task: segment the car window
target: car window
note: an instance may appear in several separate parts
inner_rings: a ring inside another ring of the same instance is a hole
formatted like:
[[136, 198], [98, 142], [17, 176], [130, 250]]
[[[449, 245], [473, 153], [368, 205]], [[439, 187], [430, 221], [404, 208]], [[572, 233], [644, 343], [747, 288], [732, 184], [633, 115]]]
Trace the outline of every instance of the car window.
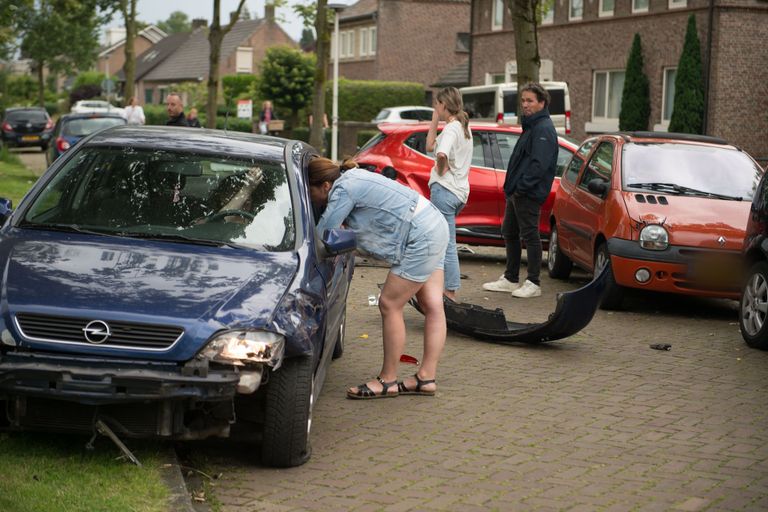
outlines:
[[595, 142], [595, 140], [590, 140], [586, 141], [578, 148], [577, 153], [582, 156], [585, 157], [587, 156], [593, 146]]
[[82, 137], [108, 127], [122, 124], [126, 124], [126, 119], [114, 117], [103, 117], [101, 118], [93, 118], [73, 119], [66, 123], [62, 130], [62, 135], [74, 137]]
[[418, 109], [420, 110], [405, 110], [400, 112], [400, 118], [404, 120], [417, 120], [415, 121], [431, 120], [432, 116], [432, 112]]
[[426, 146], [426, 132], [417, 132], [410, 135], [405, 141], [405, 145], [414, 150], [427, 155]]
[[501, 161], [505, 169], [509, 161], [515, 146], [518, 141], [520, 136], [516, 134], [500, 132], [496, 132], [496, 138], [501, 157]]
[[[624, 145], [623, 156], [623, 188], [647, 191], [656, 185], [656, 192], [697, 195], [697, 190], [704, 194], [719, 194], [751, 200], [762, 175], [762, 171], [753, 160], [741, 151], [729, 147], [708, 145], [675, 143], [646, 144], [630, 143]], [[644, 184], [641, 188], [633, 185]], [[667, 184], [661, 188], [657, 184]], [[682, 190], [681, 186], [691, 190]]]
[[556, 167], [555, 175], [558, 177], [562, 177], [565, 170], [570, 161], [573, 154], [571, 151], [559, 145]]
[[371, 148], [375, 146], [381, 142], [386, 136], [383, 132], [379, 132], [368, 140], [358, 151], [363, 151]]
[[[404, 144], [410, 148], [423, 154], [431, 158], [434, 158], [434, 152], [428, 152], [426, 149], [426, 132], [417, 132], [412, 134], [405, 140]], [[473, 131], [473, 150], [471, 164], [472, 166], [481, 167], [488, 167], [485, 161], [482, 138], [480, 132]], [[441, 129], [438, 134], [442, 131]]]
[[480, 167], [488, 167], [485, 161], [483, 142], [481, 134], [473, 132], [472, 134], [473, 150], [471, 164], [471, 166]]
[[591, 180], [599, 178], [609, 182], [611, 178], [614, 149], [613, 144], [609, 142], [603, 142], [597, 148], [588, 162], [580, 183], [579, 187], [588, 191], [588, 184]]
[[382, 109], [378, 114], [373, 120], [374, 122], [381, 121], [385, 119], [389, 116], [390, 112], [388, 109]]
[[247, 160], [202, 154], [178, 153], [153, 149], [86, 147], [73, 156], [52, 178], [24, 214], [22, 226], [36, 225], [76, 226], [80, 229], [141, 238], [186, 238], [211, 242], [240, 244], [268, 251], [290, 250], [294, 245], [295, 233], [293, 209], [285, 166], [279, 161]]
[[7, 113], [6, 120], [14, 122], [24, 120], [24, 121], [39, 122], [43, 122], [47, 121], [47, 115], [44, 111], [38, 110], [21, 110], [19, 111], [12, 111]]
[[550, 96], [550, 102], [548, 108], [551, 115], [561, 115], [565, 114], [565, 89], [546, 89]]
[[567, 165], [567, 169], [561, 178], [572, 183], [576, 183], [577, 178], [584, 161], [581, 157], [577, 155], [573, 155], [570, 161]]

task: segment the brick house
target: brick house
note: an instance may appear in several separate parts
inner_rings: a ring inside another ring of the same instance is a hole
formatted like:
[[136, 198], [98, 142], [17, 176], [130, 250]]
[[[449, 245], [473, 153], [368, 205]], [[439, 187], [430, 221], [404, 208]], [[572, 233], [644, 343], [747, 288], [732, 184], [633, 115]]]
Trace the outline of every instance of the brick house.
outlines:
[[[425, 89], [444, 82], [444, 77], [451, 71], [468, 62], [469, 53], [468, 36], [469, 28], [470, 0], [360, 0], [339, 13], [339, 75], [344, 78], [360, 80], [404, 81], [424, 83]], [[332, 60], [336, 41], [334, 36], [332, 43]], [[466, 85], [466, 78], [458, 80], [459, 85]], [[332, 67], [328, 75], [332, 77]]]
[[[114, 75], [123, 68], [125, 61], [125, 36], [126, 32], [124, 28], [109, 28], [106, 33], [106, 43], [99, 53], [96, 67], [99, 72]], [[140, 55], [166, 37], [166, 33], [154, 25], [150, 25], [137, 33], [134, 39], [134, 55]]]
[[[167, 94], [178, 84], [186, 82], [205, 82], [208, 78], [210, 46], [207, 37], [207, 20], [193, 20], [193, 29], [191, 33], [170, 35], [167, 47], [163, 47], [162, 42], [137, 58], [136, 80], [137, 84], [136, 95], [147, 103], [163, 103]], [[265, 18], [238, 21], [223, 39], [220, 56], [220, 76], [235, 74], [250, 74], [259, 72], [259, 66], [266, 54], [267, 48], [280, 45], [298, 48], [297, 44], [276, 22], [274, 16], [274, 8], [267, 7]]]
[[[683, 45], [688, 17], [694, 13], [701, 46], [708, 105], [706, 113], [706, 134], [722, 137], [739, 146], [764, 163], [768, 160], [768, 19], [768, 2], [764, 0], [587, 0], [555, 0], [538, 29], [540, 56], [542, 60], [541, 78], [568, 82], [571, 100], [573, 135], [581, 139], [589, 134], [617, 130], [620, 99], [626, 63], [634, 34], [641, 36], [645, 71], [650, 83], [651, 113], [649, 129], [666, 131], [672, 110], [675, 72]], [[504, 81], [515, 81], [514, 35], [507, 0], [472, 0], [470, 82], [474, 85]]]

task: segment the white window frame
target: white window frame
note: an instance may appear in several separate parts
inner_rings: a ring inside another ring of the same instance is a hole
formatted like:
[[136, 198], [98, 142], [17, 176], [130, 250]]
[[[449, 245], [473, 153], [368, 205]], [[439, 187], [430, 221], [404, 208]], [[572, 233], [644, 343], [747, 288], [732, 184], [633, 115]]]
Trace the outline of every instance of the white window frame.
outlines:
[[599, 0], [599, 4], [598, 17], [610, 17], [614, 16], [615, 8], [615, 0], [614, 1], [614, 5], [613, 9], [609, 10], [604, 9], [604, 1], [606, 0]]
[[568, 21], [578, 21], [582, 20], [583, 16], [584, 6], [584, 0], [577, 0], [581, 2], [581, 14], [577, 16], [573, 15], [573, 4], [575, 0], [568, 0]]
[[[592, 91], [592, 104], [591, 121], [584, 124], [586, 133], [599, 133], [613, 131], [618, 131], [619, 127], [619, 118], [617, 112], [617, 117], [607, 117], [608, 113], [608, 94], [611, 88], [611, 74], [625, 73], [625, 69], [611, 69], [607, 70], [597, 70], [593, 71]], [[597, 90], [596, 91], [597, 74], [607, 74], [606, 84], [605, 99], [606, 103], [605, 108], [605, 117], [599, 117], [595, 115]]]
[[359, 49], [358, 47], [360, 57], [366, 57], [369, 53], [368, 48], [369, 44], [368, 31], [368, 27], [359, 29]]
[[377, 46], [377, 28], [378, 27], [374, 26], [369, 28], [369, 35], [370, 39], [369, 48], [369, 56], [376, 56]]
[[[554, 20], [555, 2], [552, 2], [550, 7], [546, 13], [542, 13], [541, 20], [541, 25], [548, 25], [553, 24]], [[541, 6], [541, 3], [538, 4]]]
[[506, 73], [491, 73], [485, 72], [485, 85], [493, 85], [498, 83], [502, 83], [506, 81]]
[[670, 67], [672, 66], [662, 68], [662, 86], [661, 105], [660, 118], [661, 122], [653, 127], [654, 131], [668, 131], [668, 127], [671, 119], [665, 119], [664, 115], [667, 108], [666, 100], [667, 98], [667, 90], [669, 85], [668, 80], [668, 72], [672, 70], [677, 71], [677, 67]]
[[[503, 26], [504, 14], [504, 8], [505, 0], [492, 0], [491, 26], [491, 31], [497, 31], [502, 30]], [[500, 13], [501, 19], [501, 23], [497, 23], [497, 17]], [[499, 9], [501, 10], [499, 14]]]
[[236, 51], [235, 73], [240, 74], [249, 74], [253, 73], [253, 47], [238, 47]]
[[646, 13], [649, 12], [650, 0], [646, 0], [647, 4], [644, 8], [640, 8], [636, 7], [636, 2], [639, 0], [631, 0], [631, 12], [634, 14], [642, 13]]
[[354, 50], [355, 48], [354, 44], [355, 38], [354, 39], [355, 31], [353, 30], [348, 30], [340, 33], [340, 41], [341, 45], [339, 51], [339, 55], [340, 59], [351, 58], [355, 56]]
[[687, 0], [669, 0], [668, 4], [668, 8], [670, 9], [674, 9], [683, 8], [687, 7]]

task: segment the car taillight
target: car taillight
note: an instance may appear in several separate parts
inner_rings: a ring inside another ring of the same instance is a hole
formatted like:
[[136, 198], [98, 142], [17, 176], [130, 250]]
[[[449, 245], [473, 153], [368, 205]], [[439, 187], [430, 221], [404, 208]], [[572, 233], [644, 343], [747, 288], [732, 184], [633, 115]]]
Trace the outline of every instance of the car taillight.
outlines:
[[565, 115], [565, 134], [570, 134], [571, 132], [571, 112], [566, 110]]
[[8, 132], [14, 131], [13, 130], [13, 129], [9, 123], [7, 122], [6, 122], [2, 124], [2, 130]]
[[496, 121], [498, 124], [502, 124], [503, 122], [503, 113], [499, 112], [496, 117]]
[[54, 125], [51, 119], [48, 119], [47, 124], [46, 122], [45, 130], [49, 130], [53, 128], [54, 126]]
[[59, 152], [63, 153], [64, 152], [70, 148], [70, 144], [66, 140], [59, 136], [56, 140], [56, 146]]

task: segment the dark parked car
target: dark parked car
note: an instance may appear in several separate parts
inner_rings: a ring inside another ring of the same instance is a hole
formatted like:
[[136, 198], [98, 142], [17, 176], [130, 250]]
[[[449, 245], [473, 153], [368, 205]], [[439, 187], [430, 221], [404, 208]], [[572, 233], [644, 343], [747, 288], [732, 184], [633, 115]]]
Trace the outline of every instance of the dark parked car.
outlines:
[[7, 108], [0, 126], [0, 135], [4, 144], [10, 147], [38, 146], [45, 150], [50, 142], [54, 126], [53, 122], [45, 109], [31, 107]]
[[102, 129], [117, 125], [126, 124], [126, 119], [119, 114], [95, 113], [81, 113], [77, 114], [67, 114], [60, 117], [55, 126], [52, 137], [52, 142], [49, 146], [46, 155], [47, 164], [49, 165], [77, 142], [84, 137]]
[[12, 213], [2, 213], [8, 202], [0, 203], [0, 298], [0, 427], [13, 430], [91, 431], [107, 427], [118, 436], [187, 439], [234, 436], [261, 437], [261, 462], [273, 466], [296, 466], [308, 460], [311, 418], [329, 363], [342, 354], [347, 292], [353, 270], [354, 233], [348, 230], [330, 230], [318, 239], [306, 179], [307, 163], [315, 151], [305, 143], [261, 136], [184, 128], [116, 126], [86, 137], [67, 157], [55, 161]]
[[768, 173], [766, 173], [759, 183], [751, 204], [744, 242], [743, 249], [746, 277], [744, 281], [740, 303], [740, 328], [743, 339], [750, 347], [768, 350]]

